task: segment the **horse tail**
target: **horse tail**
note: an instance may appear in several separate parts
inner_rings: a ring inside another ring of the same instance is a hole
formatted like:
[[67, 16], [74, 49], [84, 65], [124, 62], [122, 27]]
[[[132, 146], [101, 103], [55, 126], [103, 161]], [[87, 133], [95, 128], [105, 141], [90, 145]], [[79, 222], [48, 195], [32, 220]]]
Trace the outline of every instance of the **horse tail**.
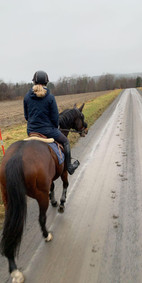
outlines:
[[24, 175], [22, 161], [22, 156], [17, 153], [12, 157], [10, 158], [6, 165], [5, 173], [6, 175], [6, 183], [7, 203], [4, 226], [2, 235], [1, 246], [1, 253], [7, 257], [7, 258], [11, 258], [15, 257], [15, 256], [19, 250], [20, 245], [24, 227], [24, 222], [25, 224], [27, 210], [26, 195], [26, 191], [24, 179]]

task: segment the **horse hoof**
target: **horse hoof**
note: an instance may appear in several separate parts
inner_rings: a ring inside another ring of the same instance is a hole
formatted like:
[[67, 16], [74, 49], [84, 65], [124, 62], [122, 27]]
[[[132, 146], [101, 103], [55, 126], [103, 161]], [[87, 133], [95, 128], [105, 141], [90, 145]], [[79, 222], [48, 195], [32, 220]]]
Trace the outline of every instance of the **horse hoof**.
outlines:
[[52, 233], [50, 231], [48, 234], [48, 237], [46, 238], [45, 239], [46, 242], [52, 241], [53, 237]]
[[51, 203], [53, 207], [57, 207], [58, 206], [58, 202], [56, 201], [52, 202]]
[[14, 270], [11, 274], [12, 279], [12, 283], [23, 283], [24, 281], [24, 277], [22, 273], [23, 272], [21, 272], [18, 270]]
[[60, 205], [58, 209], [59, 214], [60, 213], [64, 213], [65, 207], [62, 205]]

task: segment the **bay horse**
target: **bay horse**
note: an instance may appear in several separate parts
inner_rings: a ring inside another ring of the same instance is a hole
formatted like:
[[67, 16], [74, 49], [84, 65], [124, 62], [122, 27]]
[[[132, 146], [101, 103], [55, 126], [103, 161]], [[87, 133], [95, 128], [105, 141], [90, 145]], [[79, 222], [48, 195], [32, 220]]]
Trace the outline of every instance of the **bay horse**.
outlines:
[[[39, 222], [43, 236], [46, 242], [51, 241], [53, 237], [51, 232], [48, 232], [46, 225], [46, 214], [49, 204], [49, 197], [53, 206], [58, 206], [54, 196], [54, 181], [59, 177], [61, 177], [63, 184], [63, 190], [60, 202], [61, 211], [64, 212], [64, 204], [66, 200], [66, 195], [68, 184], [68, 175], [65, 162], [59, 165], [58, 159], [54, 151], [45, 142], [37, 140], [31, 140], [27, 141], [23, 140], [14, 143], [8, 148], [2, 162], [0, 169], [0, 182], [3, 202], [5, 207], [5, 218], [2, 235], [1, 244], [1, 253], [7, 258], [9, 265], [9, 272], [12, 278], [12, 282], [16, 283], [20, 283], [24, 282], [24, 277], [22, 272], [18, 270], [15, 260], [15, 258], [18, 253], [21, 241], [26, 218], [27, 206], [26, 195], [37, 200], [39, 207]], [[83, 105], [79, 108], [75, 107], [72, 109], [63, 111], [60, 115], [59, 118], [60, 127], [62, 128], [66, 135], [68, 135], [68, 131], [72, 128], [81, 135], [87, 132], [87, 125], [84, 120], [84, 116], [82, 113]]]

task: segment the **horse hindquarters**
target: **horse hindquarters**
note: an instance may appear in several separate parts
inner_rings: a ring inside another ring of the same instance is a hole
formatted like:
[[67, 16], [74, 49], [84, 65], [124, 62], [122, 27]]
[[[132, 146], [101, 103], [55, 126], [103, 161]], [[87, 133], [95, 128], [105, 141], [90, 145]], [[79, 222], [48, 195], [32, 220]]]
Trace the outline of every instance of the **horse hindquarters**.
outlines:
[[[16, 271], [16, 276], [20, 276], [21, 280], [20, 282], [25, 282], [22, 273], [17, 270], [17, 267], [14, 259], [16, 255], [17, 250], [20, 245], [23, 232], [24, 224], [26, 217], [27, 208], [26, 199], [24, 178], [22, 162], [22, 157], [17, 154], [11, 157], [4, 168], [2, 162], [1, 179], [2, 184], [6, 175], [6, 185], [4, 186], [6, 191], [6, 198], [7, 202], [6, 205], [6, 209], [4, 225], [2, 236], [1, 245], [1, 251], [3, 255], [7, 257], [9, 264], [9, 271], [11, 274], [11, 276], [15, 278], [15, 273]], [[14, 282], [18, 282], [17, 278]]]

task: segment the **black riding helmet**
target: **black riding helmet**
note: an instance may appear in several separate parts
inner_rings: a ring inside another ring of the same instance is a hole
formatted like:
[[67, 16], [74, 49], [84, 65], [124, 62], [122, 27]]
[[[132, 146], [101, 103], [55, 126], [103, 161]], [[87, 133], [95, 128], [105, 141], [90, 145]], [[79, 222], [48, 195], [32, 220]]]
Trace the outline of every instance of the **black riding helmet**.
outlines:
[[35, 83], [33, 84], [38, 84], [47, 85], [47, 84], [49, 81], [47, 73], [43, 71], [37, 71], [34, 75], [32, 81]]

